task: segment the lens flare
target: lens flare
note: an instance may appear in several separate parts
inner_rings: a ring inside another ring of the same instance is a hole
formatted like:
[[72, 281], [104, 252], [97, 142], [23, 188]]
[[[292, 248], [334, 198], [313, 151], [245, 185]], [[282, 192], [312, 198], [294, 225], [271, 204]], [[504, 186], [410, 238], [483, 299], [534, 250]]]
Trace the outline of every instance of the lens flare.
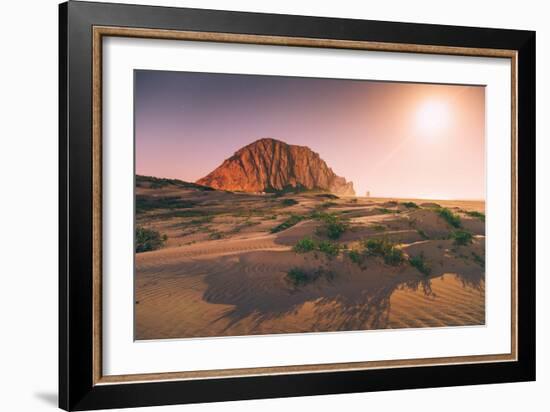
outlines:
[[420, 105], [416, 113], [416, 122], [420, 135], [423, 136], [430, 137], [441, 136], [443, 131], [449, 128], [450, 118], [449, 108], [447, 102], [436, 100], [429, 100]]

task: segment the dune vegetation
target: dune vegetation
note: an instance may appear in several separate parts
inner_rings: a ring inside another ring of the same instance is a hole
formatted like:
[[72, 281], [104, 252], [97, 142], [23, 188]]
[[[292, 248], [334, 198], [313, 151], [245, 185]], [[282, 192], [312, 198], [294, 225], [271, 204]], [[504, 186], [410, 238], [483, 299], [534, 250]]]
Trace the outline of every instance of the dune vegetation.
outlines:
[[[136, 302], [136, 336], [140, 339], [235, 335], [311, 331], [322, 331], [484, 324], [485, 219], [483, 202], [451, 201], [424, 201], [416, 199], [383, 199], [343, 196], [320, 190], [285, 191], [268, 193], [247, 193], [218, 190], [183, 181], [137, 176], [136, 184]], [[412, 304], [424, 314], [421, 320], [410, 309]]]

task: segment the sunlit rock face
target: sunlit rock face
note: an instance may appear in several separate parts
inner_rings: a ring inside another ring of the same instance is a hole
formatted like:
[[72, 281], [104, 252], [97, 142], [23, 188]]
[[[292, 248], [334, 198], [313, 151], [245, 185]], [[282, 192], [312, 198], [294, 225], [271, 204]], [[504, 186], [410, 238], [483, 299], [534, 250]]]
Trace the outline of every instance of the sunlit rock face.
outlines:
[[239, 150], [208, 175], [200, 179], [195, 183], [221, 190], [251, 192], [273, 192], [297, 189], [302, 190], [321, 190], [344, 196], [354, 196], [355, 193], [352, 182], [347, 182], [344, 177], [337, 176], [319, 155], [306, 146], [290, 145], [284, 142], [269, 138], [265, 138], [256, 141], [244, 147]]

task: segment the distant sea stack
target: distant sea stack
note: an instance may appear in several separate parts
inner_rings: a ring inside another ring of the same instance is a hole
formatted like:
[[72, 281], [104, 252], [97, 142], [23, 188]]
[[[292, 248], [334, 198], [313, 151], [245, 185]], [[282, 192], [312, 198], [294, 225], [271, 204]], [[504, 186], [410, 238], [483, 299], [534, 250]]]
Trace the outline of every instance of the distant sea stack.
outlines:
[[289, 190], [324, 190], [341, 196], [354, 196], [355, 193], [352, 182], [347, 182], [345, 178], [337, 176], [319, 155], [307, 147], [288, 144], [279, 140], [268, 138], [264, 138], [256, 141], [238, 150], [234, 155], [227, 159], [217, 168], [209, 174], [195, 183], [221, 190], [252, 192], [273, 192]]

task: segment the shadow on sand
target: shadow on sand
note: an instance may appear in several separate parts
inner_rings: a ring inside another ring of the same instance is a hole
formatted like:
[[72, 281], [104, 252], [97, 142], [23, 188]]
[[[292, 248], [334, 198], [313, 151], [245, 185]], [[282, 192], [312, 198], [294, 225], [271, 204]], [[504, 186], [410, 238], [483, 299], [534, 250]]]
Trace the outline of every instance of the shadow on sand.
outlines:
[[[319, 279], [308, 285], [300, 287], [292, 287], [285, 278], [286, 273], [280, 266], [276, 269], [262, 266], [259, 262], [263, 260], [262, 252], [252, 252], [240, 257], [238, 263], [225, 262], [224, 270], [206, 276], [207, 289], [204, 294], [204, 299], [210, 303], [233, 305], [233, 308], [228, 310], [214, 322], [223, 321], [225, 325], [222, 334], [246, 318], [252, 321], [251, 334], [266, 333], [257, 328], [264, 322], [294, 314], [307, 302], [313, 303], [315, 323], [307, 327], [307, 331], [321, 332], [328, 331], [382, 329], [387, 327], [390, 313], [390, 299], [393, 293], [399, 290], [415, 291], [433, 299], [439, 299], [432, 291], [432, 280], [449, 273], [454, 274], [460, 281], [463, 287], [483, 291], [484, 287], [484, 271], [479, 267], [468, 270], [450, 272], [443, 267], [428, 276], [423, 275], [408, 265], [399, 268], [389, 267], [379, 262], [370, 263], [366, 270], [360, 269], [357, 265], [341, 260], [325, 260], [321, 262], [325, 269], [334, 274], [333, 279]], [[291, 255], [285, 257], [281, 256], [280, 262], [290, 261]], [[230, 281], [237, 275], [241, 282]], [[315, 264], [314, 259], [310, 259], [306, 264]]]

